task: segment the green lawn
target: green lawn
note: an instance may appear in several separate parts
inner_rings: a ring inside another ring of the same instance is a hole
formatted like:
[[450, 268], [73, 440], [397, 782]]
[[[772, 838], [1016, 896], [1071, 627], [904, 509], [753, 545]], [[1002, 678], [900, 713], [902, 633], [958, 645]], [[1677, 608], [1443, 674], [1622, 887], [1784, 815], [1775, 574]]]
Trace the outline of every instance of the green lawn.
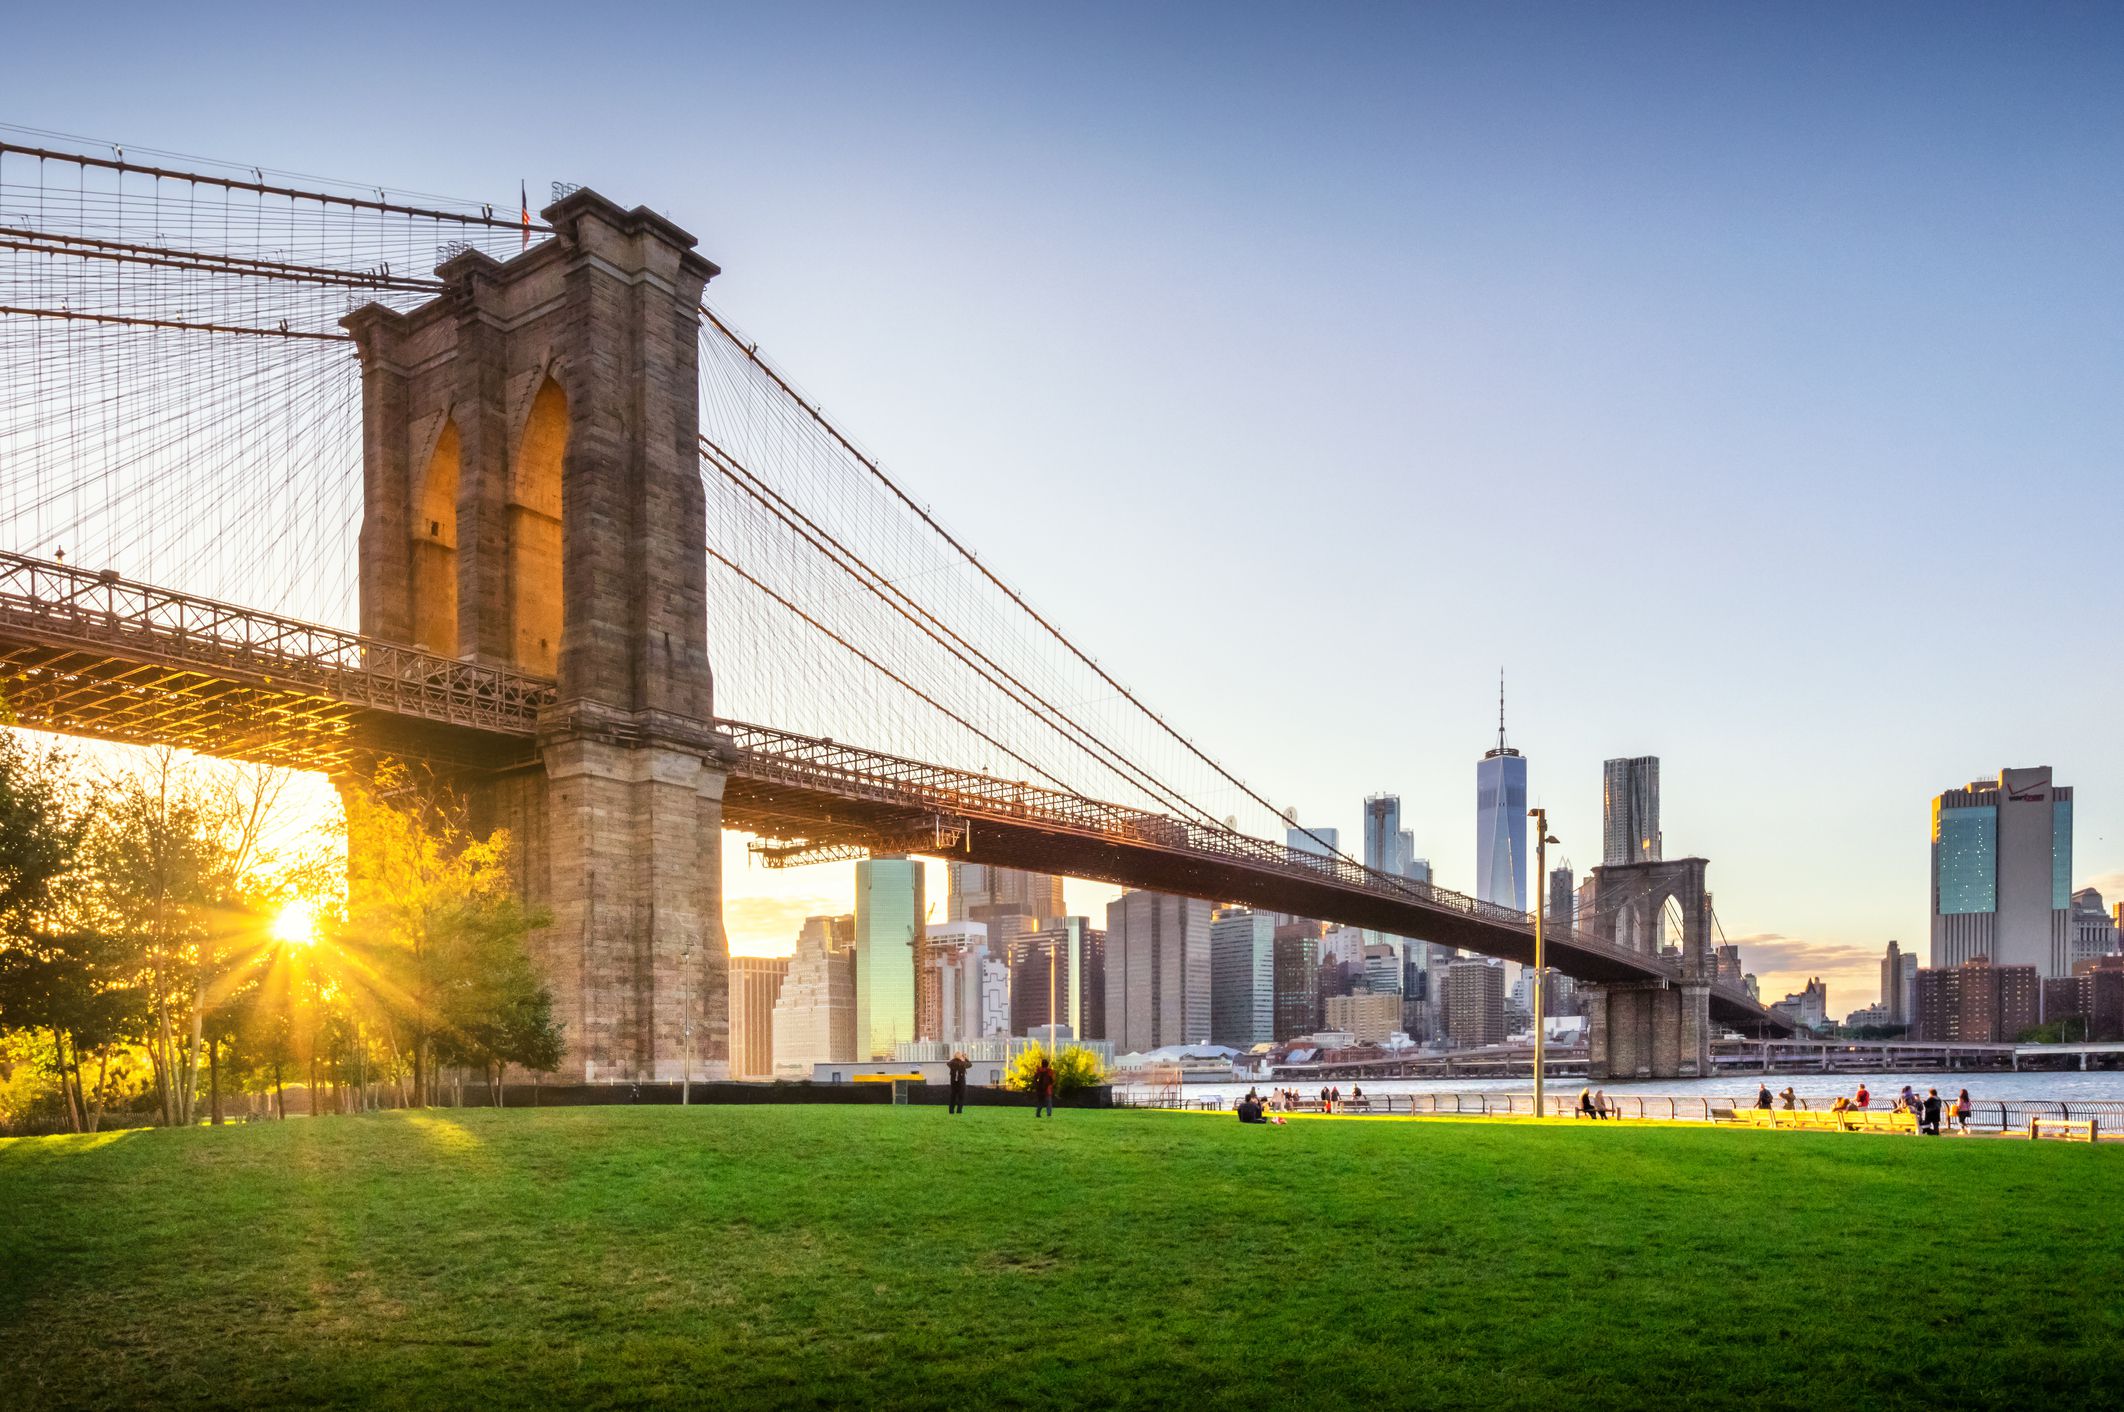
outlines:
[[1050, 1122], [1021, 1111], [814, 1107], [702, 1107], [394, 1114], [207, 1130], [0, 1141], [0, 1405], [149, 1404], [911, 1406], [1415, 1407], [2109, 1405], [2124, 1403], [2124, 1149], [1988, 1141], [1586, 1125], [1330, 1120], [1248, 1129], [1225, 1117], [1069, 1110]]

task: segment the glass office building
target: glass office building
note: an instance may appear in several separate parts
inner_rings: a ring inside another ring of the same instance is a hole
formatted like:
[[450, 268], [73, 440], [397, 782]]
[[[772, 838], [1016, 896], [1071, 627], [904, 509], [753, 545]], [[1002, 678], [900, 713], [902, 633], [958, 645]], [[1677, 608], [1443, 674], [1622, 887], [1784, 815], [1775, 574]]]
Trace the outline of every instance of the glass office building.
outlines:
[[855, 959], [857, 1059], [889, 1059], [896, 1044], [916, 1040], [917, 978], [923, 959], [926, 914], [924, 868], [922, 860], [900, 856], [879, 856], [856, 863]]
[[1501, 744], [1478, 761], [1477, 899], [1523, 912], [1527, 910], [1527, 760], [1517, 751]]
[[2072, 789], [2055, 784], [2049, 766], [2002, 770], [1996, 782], [1979, 781], [1940, 793], [1933, 801], [1931, 966], [1936, 969], [1952, 969], [1981, 955], [1995, 966], [2033, 966], [2044, 979], [2070, 975], [2073, 820]]

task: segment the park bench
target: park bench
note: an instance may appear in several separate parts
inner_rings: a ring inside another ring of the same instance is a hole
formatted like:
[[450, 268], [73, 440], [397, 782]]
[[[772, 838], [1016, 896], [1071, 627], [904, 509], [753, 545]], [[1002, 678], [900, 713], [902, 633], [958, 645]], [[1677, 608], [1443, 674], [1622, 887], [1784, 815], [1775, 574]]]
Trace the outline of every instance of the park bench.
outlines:
[[2032, 1141], [2050, 1138], [2068, 1141], [2080, 1140], [2095, 1142], [2098, 1137], [2098, 1125], [2095, 1119], [2079, 1120], [2060, 1118], [2035, 1117], [2030, 1120], [2026, 1134]]
[[1846, 1130], [1859, 1131], [1902, 1132], [1916, 1133], [1917, 1128], [1917, 1115], [1907, 1112], [1880, 1111], [1848, 1109], [1842, 1114]]

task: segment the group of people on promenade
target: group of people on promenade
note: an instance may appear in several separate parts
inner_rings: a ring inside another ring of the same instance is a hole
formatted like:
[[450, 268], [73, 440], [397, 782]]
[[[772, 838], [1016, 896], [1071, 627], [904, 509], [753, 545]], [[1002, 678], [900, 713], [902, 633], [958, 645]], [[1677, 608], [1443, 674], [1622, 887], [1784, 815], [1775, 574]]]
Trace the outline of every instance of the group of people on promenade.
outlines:
[[[1236, 1107], [1241, 1122], [1282, 1122], [1281, 1113], [1297, 1111], [1305, 1101], [1296, 1089], [1275, 1089], [1264, 1095], [1251, 1086]], [[1331, 1114], [1346, 1101], [1339, 1086], [1322, 1087], [1317, 1096], [1320, 1112]], [[1354, 1103], [1364, 1101], [1362, 1087], [1354, 1087], [1347, 1101]]]
[[[1940, 1135], [1944, 1122], [1951, 1121], [1961, 1134], [1968, 1134], [1973, 1105], [1969, 1091], [1964, 1087], [1951, 1102], [1942, 1099], [1937, 1088], [1929, 1088], [1925, 1097], [1920, 1099], [1911, 1085], [1906, 1084], [1894, 1101], [1892, 1111], [1914, 1115], [1920, 1134]], [[1759, 1110], [1771, 1110], [1774, 1103], [1781, 1104], [1783, 1110], [1792, 1111], [1799, 1107], [1799, 1099], [1791, 1085], [1774, 1098], [1766, 1083], [1761, 1085], [1754, 1106]], [[1871, 1112], [1873, 1096], [1862, 1081], [1853, 1097], [1837, 1096], [1831, 1105], [1831, 1112]]]

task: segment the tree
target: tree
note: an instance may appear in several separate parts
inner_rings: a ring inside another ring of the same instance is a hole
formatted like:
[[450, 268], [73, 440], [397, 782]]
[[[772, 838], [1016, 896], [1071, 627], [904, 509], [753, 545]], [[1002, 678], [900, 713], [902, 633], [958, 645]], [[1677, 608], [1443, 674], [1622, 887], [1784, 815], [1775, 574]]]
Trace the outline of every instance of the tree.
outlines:
[[[1102, 1062], [1090, 1049], [1070, 1043], [1053, 1059], [1058, 1097], [1108, 1083], [1108, 1075]], [[1002, 1081], [1003, 1088], [1019, 1092], [1031, 1091], [1035, 1072], [1042, 1059], [1049, 1057], [1050, 1051], [1046, 1045], [1033, 1045], [1014, 1055], [1007, 1066]]]
[[193, 1122], [209, 1016], [224, 993], [242, 984], [265, 950], [270, 861], [262, 841], [287, 775], [279, 771], [183, 767], [171, 751], [158, 750], [139, 768], [101, 781], [82, 854], [83, 876], [78, 904], [89, 927], [115, 940], [130, 960], [148, 1020], [144, 1040], [155, 1073], [162, 1121], [179, 1127]]
[[59, 750], [31, 751], [6, 724], [5, 704], [0, 702], [0, 945], [5, 945], [46, 919], [55, 885], [72, 866], [85, 832], [85, 824], [69, 806], [71, 763]]
[[[75, 1132], [96, 1132], [111, 1091], [113, 1051], [140, 1031], [139, 995], [122, 980], [111, 939], [86, 932], [29, 933], [0, 953], [0, 1004], [13, 1028], [39, 1031], [50, 1038], [48, 1066], [60, 1085], [69, 1125]], [[95, 1062], [94, 1082], [88, 1081], [85, 1059]]]
[[441, 791], [422, 791], [400, 773], [381, 775], [375, 787], [346, 790], [348, 841], [348, 916], [338, 942], [358, 962], [351, 970], [393, 1037], [406, 1036], [416, 1104], [431, 1102], [438, 1084], [437, 1063], [475, 1064], [497, 1088], [506, 1063], [545, 1070], [557, 1066], [561, 1040], [551, 1016], [551, 1001], [528, 955], [528, 934], [549, 922], [548, 913], [526, 907], [516, 888], [507, 829], [479, 836], [467, 825], [463, 802]]

